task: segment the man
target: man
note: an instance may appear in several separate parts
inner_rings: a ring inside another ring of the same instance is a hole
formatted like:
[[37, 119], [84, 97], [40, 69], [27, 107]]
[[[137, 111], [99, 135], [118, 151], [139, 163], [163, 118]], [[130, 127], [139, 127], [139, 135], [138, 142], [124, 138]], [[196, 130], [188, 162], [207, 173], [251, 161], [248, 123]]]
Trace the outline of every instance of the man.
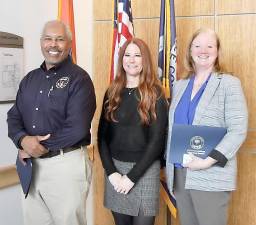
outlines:
[[86, 219], [85, 204], [91, 178], [91, 165], [86, 150], [86, 145], [90, 144], [91, 139], [90, 128], [96, 105], [94, 88], [91, 80], [88, 74], [81, 68], [73, 63], [69, 55], [72, 39], [70, 30], [61, 21], [50, 21], [45, 24], [41, 38], [41, 47], [42, 53], [45, 59], [41, 67], [28, 73], [21, 82], [17, 95], [16, 104], [8, 111], [8, 134], [19, 150], [18, 154], [21, 161], [25, 163], [26, 158], [32, 158], [33, 166], [33, 174], [30, 189], [27, 197], [24, 201], [24, 215], [25, 225], [86, 225]]

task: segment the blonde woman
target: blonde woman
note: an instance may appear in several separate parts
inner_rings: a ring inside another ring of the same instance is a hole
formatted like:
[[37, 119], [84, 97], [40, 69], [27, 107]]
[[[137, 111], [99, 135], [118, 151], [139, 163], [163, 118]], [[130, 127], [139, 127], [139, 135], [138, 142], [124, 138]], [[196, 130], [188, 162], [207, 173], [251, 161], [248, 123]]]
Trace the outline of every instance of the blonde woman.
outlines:
[[239, 79], [222, 71], [219, 62], [220, 42], [218, 36], [213, 30], [207, 29], [200, 29], [194, 33], [187, 48], [186, 63], [188, 70], [187, 75], [176, 83], [173, 92], [173, 96], [169, 112], [169, 125], [167, 149], [167, 159], [172, 152], [170, 148], [173, 124], [181, 124], [200, 125], [226, 128], [227, 132], [223, 138], [210, 153], [207, 158], [202, 159], [192, 155], [191, 161], [184, 165], [176, 164], [174, 165], [167, 161], [167, 180], [170, 191], [173, 191], [176, 197], [180, 220], [182, 225], [225, 225], [227, 220], [227, 209], [231, 191], [235, 190], [236, 186], [236, 154], [246, 137], [248, 119], [246, 102], [242, 88]]

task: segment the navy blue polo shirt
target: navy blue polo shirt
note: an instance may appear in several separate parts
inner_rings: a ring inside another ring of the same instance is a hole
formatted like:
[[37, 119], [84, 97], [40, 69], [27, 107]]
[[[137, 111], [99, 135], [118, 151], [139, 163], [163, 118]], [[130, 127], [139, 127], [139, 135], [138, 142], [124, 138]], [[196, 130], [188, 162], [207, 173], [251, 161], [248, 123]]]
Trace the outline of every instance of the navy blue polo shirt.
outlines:
[[48, 140], [41, 142], [48, 150], [58, 150], [62, 148], [69, 147], [76, 145], [85, 145], [90, 144], [91, 136], [90, 132], [91, 122], [96, 108], [96, 104], [94, 88], [91, 80], [88, 74], [81, 68], [72, 62], [70, 56], [60, 64], [48, 70], [47, 70], [44, 62], [41, 67], [32, 71], [26, 75], [20, 84], [15, 103], [12, 108], [8, 111], [8, 135], [19, 149], [19, 139], [26, 135], [41, 135], [52, 134]]

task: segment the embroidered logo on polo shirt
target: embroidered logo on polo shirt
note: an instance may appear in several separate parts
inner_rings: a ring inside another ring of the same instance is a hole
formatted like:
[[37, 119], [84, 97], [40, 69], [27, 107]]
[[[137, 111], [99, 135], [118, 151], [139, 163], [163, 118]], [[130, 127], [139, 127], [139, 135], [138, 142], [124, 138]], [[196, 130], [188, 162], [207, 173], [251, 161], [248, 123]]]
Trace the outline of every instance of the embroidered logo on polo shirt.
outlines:
[[63, 88], [67, 85], [69, 81], [69, 77], [63, 77], [59, 79], [56, 83], [56, 88]]

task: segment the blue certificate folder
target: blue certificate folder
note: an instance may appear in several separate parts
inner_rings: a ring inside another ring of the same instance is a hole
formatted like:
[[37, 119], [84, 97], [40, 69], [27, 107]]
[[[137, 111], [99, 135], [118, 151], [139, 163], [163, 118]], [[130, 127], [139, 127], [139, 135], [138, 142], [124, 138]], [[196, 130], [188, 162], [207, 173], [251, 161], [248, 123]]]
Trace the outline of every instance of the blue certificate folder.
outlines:
[[17, 171], [20, 181], [21, 186], [26, 198], [28, 194], [31, 182], [32, 176], [32, 162], [31, 158], [27, 158], [26, 161], [26, 165], [23, 165], [21, 161], [20, 161], [18, 156], [17, 155], [16, 163], [16, 167]]
[[190, 125], [174, 124], [172, 128], [172, 133], [170, 151], [169, 157], [168, 161], [172, 163], [183, 163], [183, 155], [186, 154], [191, 153], [198, 157], [205, 159], [209, 154], [218, 144], [222, 139], [227, 132], [226, 128], [218, 127], [202, 126], [194, 125]]

